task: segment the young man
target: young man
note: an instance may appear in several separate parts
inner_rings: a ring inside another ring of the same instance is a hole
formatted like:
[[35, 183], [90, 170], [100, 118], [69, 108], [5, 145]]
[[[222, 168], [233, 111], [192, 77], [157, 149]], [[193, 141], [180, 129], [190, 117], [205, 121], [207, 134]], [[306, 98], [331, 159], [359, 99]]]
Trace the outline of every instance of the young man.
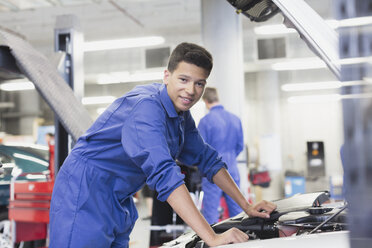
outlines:
[[[198, 128], [203, 139], [207, 143], [217, 150], [223, 161], [227, 163], [228, 167], [228, 171], [237, 185], [240, 186], [240, 178], [236, 159], [239, 154], [244, 148], [243, 133], [241, 121], [237, 116], [225, 110], [223, 106], [219, 102], [218, 94], [216, 88], [207, 87], [202, 98], [205, 103], [207, 108], [210, 112], [200, 120]], [[218, 209], [220, 205], [220, 200], [223, 195], [225, 199], [228, 207], [229, 216], [231, 217], [239, 214], [242, 210], [236, 202], [213, 183], [209, 182], [206, 178], [202, 178], [202, 189], [204, 193], [202, 212], [208, 223], [211, 224], [218, 222], [219, 218], [219, 213]]]
[[[191, 43], [182, 43], [175, 48], [170, 57], [168, 68], [164, 72], [164, 84], [154, 84], [137, 87], [117, 100], [104, 112], [78, 141], [61, 168], [54, 186], [50, 214], [50, 248], [71, 247], [128, 247], [129, 235], [138, 216], [132, 197], [145, 183], [158, 192], [158, 200], [167, 201], [179, 216], [210, 246], [247, 241], [248, 235], [234, 228], [222, 234], [215, 234], [195, 206], [183, 181], [184, 177], [175, 162], [176, 159], [187, 165], [198, 165], [199, 169], [209, 180], [214, 182], [232, 197], [249, 215], [266, 217], [276, 208], [273, 203], [263, 201], [254, 206], [250, 206], [241, 194], [225, 168], [216, 151], [203, 142], [191, 116], [189, 110], [201, 97], [212, 66], [212, 56], [203, 48]], [[267, 212], [258, 212], [263, 209]]]

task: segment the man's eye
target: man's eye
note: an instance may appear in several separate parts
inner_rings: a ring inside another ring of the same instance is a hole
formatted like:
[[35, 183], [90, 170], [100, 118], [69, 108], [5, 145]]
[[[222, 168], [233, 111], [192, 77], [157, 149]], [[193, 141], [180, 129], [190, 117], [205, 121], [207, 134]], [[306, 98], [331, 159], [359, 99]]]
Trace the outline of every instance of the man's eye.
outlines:
[[184, 78], [180, 78], [180, 79], [182, 82], [186, 82], [188, 80]]
[[205, 84], [200, 82], [198, 82], [195, 84], [199, 87], [204, 88]]

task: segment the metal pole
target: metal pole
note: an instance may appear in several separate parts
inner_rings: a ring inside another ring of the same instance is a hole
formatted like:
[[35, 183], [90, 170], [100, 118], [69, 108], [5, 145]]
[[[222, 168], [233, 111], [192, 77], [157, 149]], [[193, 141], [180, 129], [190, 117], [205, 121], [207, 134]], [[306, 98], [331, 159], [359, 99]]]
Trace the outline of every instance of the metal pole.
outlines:
[[[84, 39], [79, 22], [76, 16], [72, 15], [64, 15], [60, 16], [57, 16], [55, 31], [55, 52], [63, 52], [67, 55], [64, 58], [64, 62], [59, 70], [66, 82], [73, 90], [77, 98], [81, 100], [84, 94], [84, 83], [83, 60], [83, 47]], [[55, 173], [57, 173], [59, 168], [67, 156], [72, 145], [71, 138], [56, 116], [55, 125]]]

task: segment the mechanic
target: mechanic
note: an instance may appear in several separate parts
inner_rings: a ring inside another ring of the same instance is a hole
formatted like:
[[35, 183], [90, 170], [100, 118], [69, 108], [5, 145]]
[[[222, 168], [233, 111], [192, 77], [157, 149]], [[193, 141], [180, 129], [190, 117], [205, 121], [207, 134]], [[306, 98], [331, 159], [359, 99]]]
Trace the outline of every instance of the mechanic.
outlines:
[[71, 247], [128, 247], [130, 233], [138, 216], [132, 197], [146, 182], [150, 188], [156, 190], [160, 201], [167, 201], [179, 216], [210, 246], [247, 241], [248, 236], [235, 227], [221, 234], [216, 234], [196, 208], [184, 183], [184, 178], [175, 162], [176, 159], [187, 165], [197, 165], [202, 173], [232, 197], [248, 215], [267, 218], [276, 206], [270, 202], [262, 201], [253, 206], [249, 205], [226, 170], [226, 166], [219, 157], [217, 152], [204, 142], [195, 126], [189, 110], [201, 97], [212, 67], [212, 57], [208, 51], [198, 45], [189, 43], [181, 43], [173, 51], [163, 78], [164, 84], [153, 84], [137, 87], [114, 102], [79, 139], [58, 173], [53, 192], [50, 213], [50, 248]]
[[[219, 101], [218, 93], [216, 88], [207, 87], [202, 98], [207, 108], [210, 112], [200, 120], [198, 127], [199, 131], [205, 142], [212, 146], [220, 155], [223, 161], [227, 163], [228, 167], [228, 171], [239, 188], [240, 182], [240, 178], [236, 159], [244, 147], [242, 124], [239, 118], [235, 115], [225, 110]], [[202, 178], [202, 190], [204, 194], [202, 206], [202, 213], [209, 224], [213, 224], [219, 221], [219, 211], [220, 201], [222, 196], [225, 198], [230, 218], [242, 212], [242, 210], [236, 202], [219, 188], [216, 184], [209, 182], [206, 178]]]

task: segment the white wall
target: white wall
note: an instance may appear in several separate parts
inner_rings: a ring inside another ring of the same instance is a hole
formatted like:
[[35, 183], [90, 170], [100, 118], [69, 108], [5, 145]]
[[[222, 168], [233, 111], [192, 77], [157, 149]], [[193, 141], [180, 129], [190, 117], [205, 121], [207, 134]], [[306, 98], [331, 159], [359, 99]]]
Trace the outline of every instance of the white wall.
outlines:
[[[263, 191], [263, 198], [268, 199], [274, 199], [282, 197], [284, 187], [283, 182], [285, 170], [290, 170], [298, 172], [302, 172], [305, 176], [312, 176], [307, 174], [307, 153], [306, 141], [323, 141], [325, 150], [326, 177], [320, 179], [316, 183], [316, 189], [311, 181], [307, 185], [307, 191], [323, 189], [329, 189], [328, 180], [328, 176], [342, 175], [343, 173], [339, 152], [340, 147], [343, 142], [343, 127], [341, 101], [320, 103], [290, 103], [287, 101], [288, 97], [298, 95], [304, 95], [338, 93], [327, 91], [296, 92], [290, 93], [281, 91], [274, 79], [272, 86], [280, 92], [280, 105], [279, 112], [280, 118], [275, 118], [279, 121], [280, 131], [276, 134], [280, 136], [282, 170], [279, 174], [276, 172], [272, 172], [274, 184], [282, 189], [273, 188]], [[263, 77], [258, 77], [256, 73], [246, 73], [246, 114], [248, 117], [248, 126], [244, 127], [247, 134], [247, 141], [250, 148], [254, 149], [258, 147], [260, 136], [265, 134], [262, 127], [267, 126], [267, 121], [273, 120], [272, 116], [262, 117], [266, 114], [270, 114], [270, 110], [266, 113], [262, 113], [262, 103], [266, 97], [262, 97], [262, 87], [271, 87], [267, 82], [264, 83], [259, 80]], [[335, 80], [331, 74], [325, 68], [325, 72], [315, 72], [298, 71], [293, 73], [287, 72], [283, 75], [278, 74], [279, 85], [291, 82], [299, 82], [330, 80]]]

